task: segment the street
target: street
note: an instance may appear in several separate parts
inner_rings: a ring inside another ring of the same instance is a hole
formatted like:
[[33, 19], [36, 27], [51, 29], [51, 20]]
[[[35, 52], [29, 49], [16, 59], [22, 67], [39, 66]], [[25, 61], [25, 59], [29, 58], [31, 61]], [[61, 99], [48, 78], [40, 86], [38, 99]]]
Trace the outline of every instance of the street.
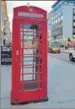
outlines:
[[61, 52], [56, 54], [50, 53], [49, 54], [49, 55], [59, 60], [61, 60], [67, 62], [67, 63], [75, 65], [75, 62], [70, 61], [69, 56], [69, 54], [67, 53]]
[[[63, 56], [64, 54], [63, 53], [59, 54], [48, 54], [48, 98], [49, 98], [48, 102], [35, 103], [31, 103], [26, 105], [19, 105], [19, 107], [28, 108], [32, 108], [30, 107], [35, 108], [35, 107], [42, 108], [75, 108], [75, 63], [70, 62], [68, 59], [67, 54], [65, 54], [64, 58]], [[11, 84], [11, 66], [2, 66], [1, 71], [1, 98], [0, 96], [1, 104], [1, 108], [7, 108], [14, 107], [16, 106], [11, 106], [10, 101]], [[67, 60], [66, 58], [67, 56]], [[65, 61], [62, 61], [63, 60]]]

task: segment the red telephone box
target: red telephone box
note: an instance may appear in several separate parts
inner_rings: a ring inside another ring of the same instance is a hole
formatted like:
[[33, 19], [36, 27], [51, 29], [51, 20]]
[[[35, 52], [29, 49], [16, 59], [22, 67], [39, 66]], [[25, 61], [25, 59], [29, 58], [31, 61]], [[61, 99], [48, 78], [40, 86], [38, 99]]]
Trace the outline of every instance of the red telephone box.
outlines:
[[12, 83], [11, 100], [11, 104], [21, 103], [25, 102], [36, 101], [44, 101], [48, 100], [47, 93], [47, 20], [46, 16], [47, 12], [42, 9], [36, 7], [30, 6], [19, 6], [21, 7], [14, 8], [13, 26], [13, 31], [12, 48]]

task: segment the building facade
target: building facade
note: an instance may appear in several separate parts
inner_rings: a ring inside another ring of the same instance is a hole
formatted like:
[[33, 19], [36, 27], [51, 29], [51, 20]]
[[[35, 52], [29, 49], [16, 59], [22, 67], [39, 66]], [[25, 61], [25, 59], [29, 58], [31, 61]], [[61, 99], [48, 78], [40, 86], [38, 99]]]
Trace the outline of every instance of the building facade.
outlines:
[[1, 15], [0, 19], [1, 25], [1, 43], [2, 41], [3, 34], [4, 28], [4, 17], [3, 8], [1, 6]]
[[7, 44], [11, 42], [11, 38], [10, 25], [9, 19], [8, 19], [7, 6], [6, 0], [2, 0], [4, 1], [1, 1], [1, 42], [3, 46], [5, 42]]
[[48, 23], [50, 27], [51, 25], [51, 41], [56, 41], [60, 43], [61, 44], [65, 43], [63, 42], [69, 39], [68, 38], [72, 40], [75, 39], [75, 1], [73, 0], [67, 1], [69, 0], [61, 1], [62, 0], [58, 1], [52, 6], [52, 10], [53, 11], [49, 12], [48, 17]]

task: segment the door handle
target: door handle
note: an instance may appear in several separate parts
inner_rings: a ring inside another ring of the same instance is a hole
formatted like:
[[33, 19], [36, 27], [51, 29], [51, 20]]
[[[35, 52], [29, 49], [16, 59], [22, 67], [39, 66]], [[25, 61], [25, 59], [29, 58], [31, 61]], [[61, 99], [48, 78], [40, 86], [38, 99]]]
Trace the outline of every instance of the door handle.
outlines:
[[16, 50], [16, 55], [19, 55], [19, 50]]

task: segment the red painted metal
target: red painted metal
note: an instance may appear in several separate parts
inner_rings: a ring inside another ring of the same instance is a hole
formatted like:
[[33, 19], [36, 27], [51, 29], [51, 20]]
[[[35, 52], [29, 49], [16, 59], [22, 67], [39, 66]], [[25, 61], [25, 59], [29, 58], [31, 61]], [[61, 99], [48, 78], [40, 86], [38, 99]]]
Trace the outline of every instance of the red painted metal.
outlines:
[[[43, 10], [39, 8], [31, 6], [27, 7], [28, 6], [22, 6], [20, 7], [14, 8], [13, 26], [13, 31], [12, 48], [12, 82], [11, 99], [11, 103], [19, 103], [33, 101], [43, 100], [47, 100], [48, 99], [47, 94], [47, 28], [46, 11]], [[38, 27], [36, 28], [32, 28], [34, 25]], [[25, 76], [30, 76], [29, 78]], [[31, 41], [32, 42], [27, 42], [27, 41]], [[31, 54], [26, 54], [26, 53], [30, 53]], [[25, 44], [28, 43], [28, 45]], [[23, 71], [26, 70], [28, 71]], [[28, 16], [27, 14], [28, 12]], [[27, 51], [28, 50], [30, 51]]]

